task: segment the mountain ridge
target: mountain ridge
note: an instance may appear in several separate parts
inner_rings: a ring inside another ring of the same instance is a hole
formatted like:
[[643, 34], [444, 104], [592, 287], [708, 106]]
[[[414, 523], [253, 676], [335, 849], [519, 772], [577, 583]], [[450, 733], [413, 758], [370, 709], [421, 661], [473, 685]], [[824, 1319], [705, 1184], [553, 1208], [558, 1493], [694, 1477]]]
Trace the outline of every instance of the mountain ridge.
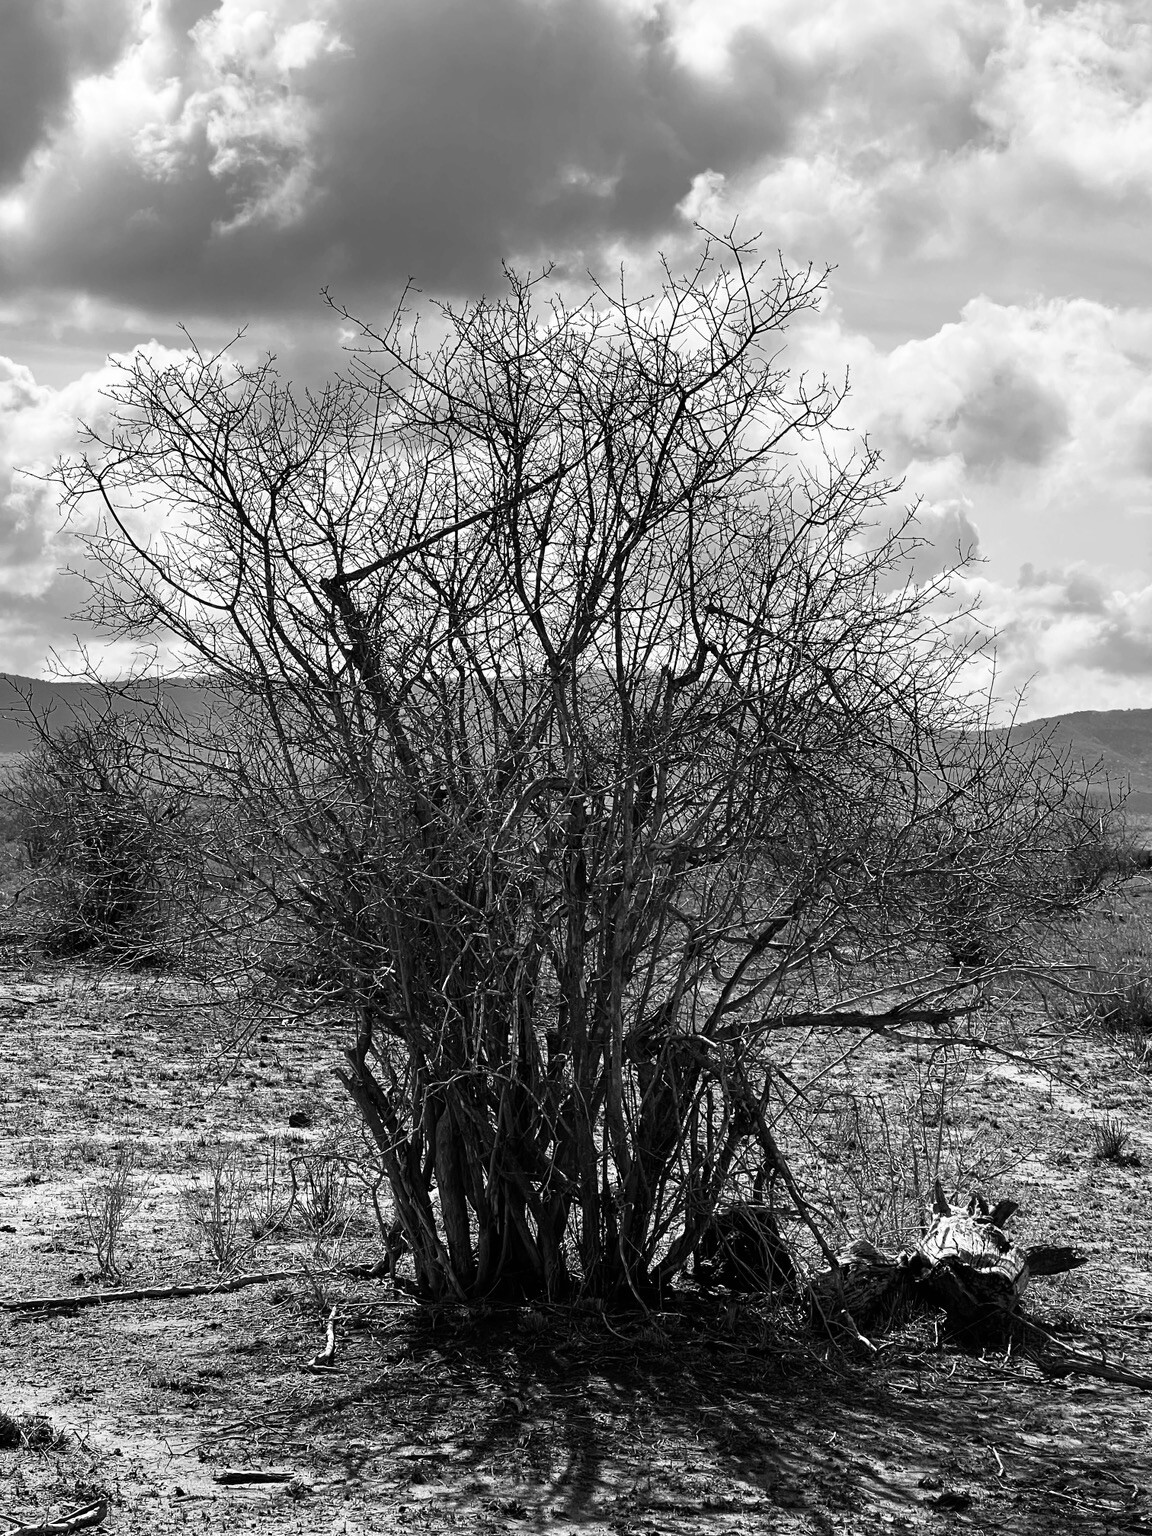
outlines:
[[[1152, 815], [1152, 707], [1105, 711], [1085, 710], [1041, 717], [1002, 727], [1016, 741], [1045, 736], [1059, 755], [1090, 770], [1098, 764], [1110, 778], [1130, 788], [1129, 805], [1134, 812]], [[11, 758], [30, 749], [36, 738], [28, 720], [28, 704], [40, 716], [49, 713], [64, 724], [100, 694], [99, 686], [91, 682], [27, 678], [18, 674], [0, 673], [0, 758]], [[162, 689], [194, 698], [200, 686], [192, 682], [161, 682]]]
[[1055, 752], [1090, 771], [1098, 765], [1110, 779], [1128, 790], [1127, 806], [1131, 812], [1143, 815], [1152, 814], [1152, 707], [1102, 711], [1075, 711], [1018, 723], [1008, 728], [1015, 741], [1037, 736], [1047, 739]]

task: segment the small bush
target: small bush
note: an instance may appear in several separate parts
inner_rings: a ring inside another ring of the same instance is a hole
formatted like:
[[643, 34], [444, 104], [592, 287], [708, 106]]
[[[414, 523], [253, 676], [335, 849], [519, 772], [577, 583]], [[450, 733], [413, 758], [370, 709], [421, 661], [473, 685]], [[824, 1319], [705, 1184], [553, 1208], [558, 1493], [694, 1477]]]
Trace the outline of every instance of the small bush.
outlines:
[[865, 1238], [881, 1249], [897, 1249], [913, 1243], [923, 1233], [937, 1180], [949, 1192], [992, 1187], [1007, 1170], [1008, 1164], [990, 1139], [987, 1126], [963, 1113], [968, 1074], [965, 1064], [941, 1052], [931, 1059], [917, 1059], [908, 1080], [890, 1094], [852, 1090], [831, 1095], [817, 1126], [824, 1134], [817, 1148], [825, 1199], [835, 1212], [842, 1237]]
[[284, 1226], [295, 1203], [295, 1189], [286, 1197], [282, 1194], [284, 1155], [279, 1139], [273, 1136], [263, 1149], [261, 1166], [252, 1177], [248, 1206], [248, 1222], [253, 1242], [258, 1242], [271, 1236]]
[[237, 1147], [218, 1146], [209, 1152], [205, 1177], [195, 1175], [181, 1196], [181, 1203], [186, 1219], [221, 1275], [237, 1268], [253, 1250], [256, 1240], [252, 1233], [252, 1206], [255, 1182]]
[[331, 1151], [321, 1151], [314, 1155], [301, 1158], [300, 1208], [303, 1219], [318, 1248], [326, 1241], [340, 1236], [348, 1224], [348, 1173], [343, 1161]]
[[1097, 972], [1096, 994], [1093, 1000], [1093, 1012], [1097, 1021], [1114, 1035], [1136, 1035], [1145, 1037], [1152, 1033], [1152, 976], [1132, 971], [1121, 971], [1102, 976]]
[[153, 755], [140, 722], [110, 713], [98, 719], [75, 722], [54, 734], [41, 725], [39, 742], [4, 779], [0, 794], [10, 809], [30, 876], [26, 892], [42, 918], [42, 945], [50, 955], [66, 956], [98, 951], [140, 962], [161, 958], [169, 934], [189, 912], [191, 892], [202, 884], [197, 853], [198, 839], [187, 796], [155, 782]]
[[120, 1252], [126, 1223], [139, 1207], [148, 1187], [137, 1175], [137, 1160], [135, 1150], [122, 1144], [116, 1150], [114, 1162], [82, 1189], [80, 1200], [81, 1214], [97, 1259], [101, 1278], [115, 1283], [121, 1279]]
[[1139, 843], [1135, 834], [1125, 821], [1121, 810], [1102, 815], [1098, 823], [1089, 823], [1080, 829], [1080, 835], [1070, 837], [1067, 856], [1070, 881], [1074, 892], [1093, 893], [1131, 878], [1139, 871], [1148, 869], [1152, 863], [1152, 854]]

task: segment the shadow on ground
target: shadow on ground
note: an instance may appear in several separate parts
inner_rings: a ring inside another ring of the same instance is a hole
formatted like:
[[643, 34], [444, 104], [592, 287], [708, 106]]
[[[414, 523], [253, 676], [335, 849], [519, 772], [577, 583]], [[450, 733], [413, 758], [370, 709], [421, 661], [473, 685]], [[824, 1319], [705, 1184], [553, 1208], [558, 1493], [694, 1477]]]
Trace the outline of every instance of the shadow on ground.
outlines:
[[820, 1351], [796, 1329], [783, 1337], [751, 1310], [726, 1332], [723, 1320], [664, 1316], [656, 1323], [610, 1324], [599, 1315], [526, 1313], [473, 1318], [425, 1313], [367, 1325], [372, 1343], [361, 1358], [367, 1368], [375, 1352], [382, 1370], [362, 1386], [301, 1408], [295, 1429], [345, 1437], [347, 1479], [361, 1486], [401, 1469], [395, 1496], [446, 1515], [470, 1507], [501, 1523], [559, 1530], [596, 1523], [623, 1532], [731, 1531], [817, 1532], [1004, 1527], [1026, 1532], [1152, 1529], [1141, 1402], [1121, 1388], [1042, 1381], [1025, 1366], [936, 1350], [930, 1329], [863, 1366]]

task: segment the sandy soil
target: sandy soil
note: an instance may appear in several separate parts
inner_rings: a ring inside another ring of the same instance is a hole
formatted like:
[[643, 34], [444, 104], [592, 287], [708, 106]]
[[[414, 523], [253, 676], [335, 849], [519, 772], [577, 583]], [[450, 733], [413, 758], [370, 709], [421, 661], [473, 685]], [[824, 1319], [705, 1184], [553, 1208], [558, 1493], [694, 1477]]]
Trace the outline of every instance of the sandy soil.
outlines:
[[[1019, 1357], [968, 1357], [940, 1343], [930, 1322], [887, 1342], [874, 1361], [847, 1360], [827, 1350], [792, 1317], [756, 1303], [621, 1320], [590, 1312], [434, 1313], [395, 1296], [386, 1280], [355, 1278], [346, 1267], [379, 1255], [371, 1203], [348, 1192], [345, 1231], [315, 1256], [315, 1236], [297, 1222], [253, 1251], [246, 1267], [314, 1271], [227, 1294], [127, 1302], [39, 1314], [0, 1312], [0, 1414], [45, 1416], [41, 1435], [57, 1442], [0, 1448], [0, 1513], [27, 1523], [107, 1495], [111, 1534], [183, 1530], [295, 1532], [517, 1531], [667, 1533], [1076, 1532], [1152, 1530], [1152, 1394], [1104, 1381], [1047, 1378]], [[126, 1229], [124, 1283], [133, 1286], [212, 1279], [178, 1197], [221, 1141], [237, 1143], [256, 1168], [272, 1145], [301, 1158], [345, 1132], [333, 1041], [256, 1039], [224, 1072], [222, 1043], [171, 983], [35, 962], [9, 950], [0, 977], [0, 1299], [101, 1289], [80, 1206], [81, 1191], [98, 1188], [118, 1142], [136, 1147], [147, 1192]], [[983, 1055], [964, 1083], [954, 1127], [998, 1167], [995, 1193], [1020, 1200], [1020, 1239], [1073, 1241], [1092, 1254], [1085, 1268], [1032, 1285], [1029, 1308], [1078, 1346], [1136, 1370], [1152, 1371], [1152, 1232], [1145, 1190], [1152, 1162], [1152, 1081], [1103, 1040], [1029, 1026], [1040, 1067]], [[825, 1075], [832, 1087], [853, 1077], [898, 1098], [909, 1072], [905, 1059], [879, 1047]], [[1107, 1115], [1123, 1119], [1136, 1162], [1096, 1161], [1092, 1128]], [[339, 1309], [337, 1370], [309, 1373], [330, 1306]], [[286, 1473], [288, 1482], [228, 1485], [216, 1480], [229, 1469]]]

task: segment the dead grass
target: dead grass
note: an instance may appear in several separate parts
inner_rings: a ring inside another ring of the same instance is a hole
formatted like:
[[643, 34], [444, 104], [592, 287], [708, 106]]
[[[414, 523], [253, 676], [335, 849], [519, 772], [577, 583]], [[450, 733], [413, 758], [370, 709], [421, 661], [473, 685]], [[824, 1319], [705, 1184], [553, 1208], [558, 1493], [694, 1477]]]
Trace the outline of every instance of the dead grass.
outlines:
[[1020, 1156], [1007, 1148], [980, 1111], [980, 1089], [969, 1063], [957, 1051], [910, 1052], [906, 1071], [892, 1082], [865, 1089], [852, 1080], [826, 1089], [805, 1128], [803, 1113], [792, 1116], [808, 1145], [809, 1176], [821, 1186], [822, 1205], [839, 1237], [845, 1242], [861, 1237], [890, 1252], [912, 1244], [924, 1231], [936, 1181], [955, 1199], [975, 1188], [996, 1189]]
[[1081, 968], [1060, 1000], [1064, 1016], [1099, 1029], [1134, 1069], [1143, 1072], [1152, 1071], [1152, 916], [1147, 899], [1136, 901], [1130, 893], [1117, 900], [1110, 908], [1074, 927], [1069, 957], [1072, 966]]
[[1129, 1130], [1119, 1118], [1106, 1115], [1092, 1124], [1095, 1161], [1123, 1165], [1138, 1162], [1131, 1150], [1131, 1136]]

